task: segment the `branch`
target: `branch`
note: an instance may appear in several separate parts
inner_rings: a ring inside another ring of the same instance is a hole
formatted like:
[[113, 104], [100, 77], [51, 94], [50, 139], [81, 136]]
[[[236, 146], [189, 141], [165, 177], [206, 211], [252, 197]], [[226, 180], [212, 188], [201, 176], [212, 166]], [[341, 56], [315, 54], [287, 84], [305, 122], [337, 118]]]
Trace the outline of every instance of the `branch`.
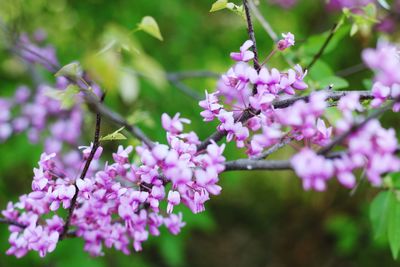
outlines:
[[[200, 151], [206, 148], [212, 141], [217, 142], [218, 142], [227, 135], [227, 132], [225, 131], [215, 131], [215, 132], [205, 139], [201, 144], [197, 146], [197, 151]], [[251, 109], [247, 109], [237, 117], [235, 118], [235, 122], [242, 122], [242, 123], [246, 122], [249, 118], [253, 117], [255, 112], [258, 112], [256, 111]]]
[[[101, 118], [101, 114], [97, 112], [96, 117], [96, 123], [94, 137], [93, 142], [93, 146], [82, 171], [80, 176], [80, 180], [85, 178], [88, 171], [91, 163], [97, 150], [100, 145], [100, 134]], [[62, 233], [60, 235], [60, 240], [64, 239], [68, 232], [70, 224], [74, 209], [75, 209], [78, 195], [79, 191], [79, 189], [76, 184], [76, 180], [74, 184], [76, 190], [74, 195], [71, 201], [66, 221], [64, 225]], [[105, 94], [103, 94], [100, 100], [100, 103], [104, 101]]]
[[155, 144], [143, 133], [141, 129], [134, 125], [128, 123], [121, 115], [105, 106], [105, 105], [98, 101], [97, 96], [92, 92], [88, 90], [84, 90], [84, 97], [86, 102], [91, 110], [96, 113], [101, 114], [103, 118], [106, 118], [112, 122], [120, 126], [124, 126], [127, 131], [147, 145], [151, 149]]
[[191, 71], [187, 71], [173, 72], [168, 72], [166, 75], [168, 80], [171, 79], [176, 80], [180, 80], [196, 78], [218, 78], [222, 75], [220, 73], [204, 70], [195, 70]]
[[389, 104], [380, 108], [380, 109], [375, 110], [368, 116], [362, 121], [358, 123], [356, 123], [345, 132], [335, 138], [327, 145], [321, 149], [318, 153], [318, 154], [325, 155], [331, 151], [335, 146], [340, 144], [351, 134], [366, 125], [371, 120], [379, 117], [384, 113], [392, 108], [397, 99]]
[[293, 139], [289, 137], [284, 137], [280, 142], [274, 145], [264, 152], [262, 153], [258, 156], [253, 159], [260, 160], [264, 159], [267, 157], [271, 154], [286, 146], [288, 144], [293, 141]]
[[249, 7], [251, 11], [252, 11], [256, 18], [274, 42], [276, 43], [279, 41], [279, 37], [278, 36], [272, 28], [270, 24], [269, 23], [260, 12], [257, 7], [252, 0], [249, 0]]
[[[256, 43], [256, 40], [253, 26], [249, 9], [248, 1], [247, 0], [243, 0], [243, 4], [245, 12], [247, 24], [247, 27], [249, 38], [253, 43], [252, 50], [254, 53], [254, 57], [253, 61], [254, 67], [257, 72], [259, 71], [261, 67], [258, 61], [258, 55]], [[254, 87], [253, 89], [253, 94], [254, 92]]]
[[182, 92], [191, 98], [197, 101], [199, 101], [203, 99], [204, 97], [199, 93], [193, 89], [186, 85], [178, 79], [176, 78], [171, 78], [173, 77], [167, 79], [172, 83], [170, 84], [172, 84]]
[[267, 160], [245, 159], [239, 159], [237, 160], [229, 161], [225, 162], [225, 171], [248, 170], [291, 170], [292, 168], [290, 161], [286, 160]]
[[[334, 101], [338, 101], [342, 97], [350, 93], [354, 92], [360, 94], [360, 100], [372, 99], [373, 97], [370, 91], [335, 91], [333, 92], [329, 92], [326, 100]], [[303, 100], [307, 102], [309, 99], [310, 95], [306, 95], [304, 96], [292, 97], [290, 98], [273, 102], [273, 107], [276, 109], [286, 108], [294, 104], [296, 101]], [[205, 149], [212, 141], [218, 142], [226, 136], [226, 131], [216, 131], [208, 137], [197, 147], [198, 151]], [[239, 121], [243, 123], [247, 121], [250, 118], [259, 113], [259, 111], [251, 110], [247, 110], [243, 112], [239, 118], [242, 118]]]
[[5, 224], [17, 226], [21, 228], [26, 228], [26, 225], [20, 223], [16, 221], [14, 221], [4, 218], [0, 218], [0, 223]]
[[340, 21], [339, 23], [335, 23], [331, 29], [327, 38], [317, 53], [318, 54], [315, 54], [312, 60], [308, 65], [305, 69], [309, 71], [311, 68], [316, 62], [323, 54], [326, 48], [334, 35], [338, 29], [341, 24]]
[[[364, 100], [373, 99], [373, 97], [370, 91], [361, 90], [355, 91], [332, 91], [328, 92], [328, 95], [325, 100], [328, 101], [337, 101], [344, 96], [350, 93], [355, 93], [359, 94], [360, 98], [360, 100]], [[310, 95], [306, 95], [304, 96], [300, 96], [288, 98], [289, 99], [280, 100], [273, 102], [273, 107], [276, 109], [286, 108], [292, 105], [296, 102], [300, 100], [304, 100], [304, 101], [308, 102], [309, 100]]]
[[203, 99], [203, 95], [199, 93], [183, 83], [183, 82], [180, 81], [185, 79], [200, 78], [213, 78], [217, 79], [221, 76], [219, 75], [221, 74], [209, 71], [185, 71], [181, 72], [169, 73], [166, 74], [167, 80], [180, 90], [182, 92], [195, 100], [199, 101]]

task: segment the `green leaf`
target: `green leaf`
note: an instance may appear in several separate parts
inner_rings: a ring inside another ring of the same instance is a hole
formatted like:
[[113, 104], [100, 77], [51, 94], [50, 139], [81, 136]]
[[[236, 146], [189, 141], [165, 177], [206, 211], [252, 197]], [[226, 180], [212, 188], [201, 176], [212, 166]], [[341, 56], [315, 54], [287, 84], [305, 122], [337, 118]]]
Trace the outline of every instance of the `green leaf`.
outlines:
[[120, 128], [114, 132], [105, 136], [100, 138], [100, 141], [110, 141], [119, 140], [123, 140], [127, 139], [124, 135], [120, 133], [125, 127], [122, 127]]
[[226, 0], [217, 0], [212, 6], [209, 12], [213, 12], [221, 10], [227, 8], [228, 1]]
[[389, 209], [390, 195], [393, 193], [390, 191], [382, 191], [375, 197], [370, 206], [370, 209], [369, 214], [375, 238], [378, 238], [383, 235], [387, 232], [387, 226]]
[[392, 253], [394, 259], [397, 259], [400, 248], [400, 202], [397, 198], [395, 193], [391, 193], [390, 196], [388, 220], [388, 229], [387, 233], [388, 235], [388, 239]]
[[316, 81], [318, 81], [325, 78], [325, 77], [329, 77], [334, 76], [334, 72], [329, 65], [322, 60], [318, 60], [315, 64], [313, 68], [311, 70], [309, 74], [310, 78], [311, 78]]
[[80, 62], [73, 62], [64, 66], [58, 71], [55, 74], [56, 77], [63, 76], [74, 78], [78, 78], [81, 77], [82, 73], [82, 69], [80, 64], [78, 63]]
[[161, 41], [163, 41], [163, 37], [162, 36], [158, 25], [154, 18], [150, 16], [145, 16], [138, 25], [138, 30], [141, 30], [158, 39]]
[[344, 79], [340, 77], [334, 76], [329, 76], [331, 77], [326, 77], [318, 81], [320, 83], [320, 87], [323, 88], [325, 88], [332, 85], [333, 87], [333, 89], [341, 89], [345, 88], [349, 86], [349, 83]]
[[393, 173], [388, 174], [389, 177], [390, 175], [393, 185], [396, 189], [400, 189], [400, 172], [395, 172]]

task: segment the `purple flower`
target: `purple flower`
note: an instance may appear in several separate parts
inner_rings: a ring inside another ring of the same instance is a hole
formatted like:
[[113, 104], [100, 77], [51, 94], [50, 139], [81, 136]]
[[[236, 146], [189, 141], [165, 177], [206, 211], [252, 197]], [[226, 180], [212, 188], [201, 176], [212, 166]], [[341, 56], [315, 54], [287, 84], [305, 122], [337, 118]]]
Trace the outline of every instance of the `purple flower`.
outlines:
[[326, 188], [326, 181], [330, 179], [333, 176], [334, 172], [333, 164], [331, 160], [326, 159], [322, 156], [317, 155], [316, 153], [308, 148], [304, 148], [298, 153], [291, 158], [291, 163], [297, 175], [301, 178], [303, 182], [303, 186], [305, 190], [314, 189], [317, 191], [324, 191]]
[[248, 62], [254, 58], [254, 52], [250, 51], [249, 52], [249, 48], [253, 46], [253, 41], [249, 40], [246, 40], [240, 48], [240, 52], [232, 52], [230, 55], [233, 60], [238, 61]]
[[183, 118], [178, 118], [180, 117], [180, 113], [175, 114], [175, 115], [172, 119], [169, 115], [165, 113], [163, 114], [162, 115], [162, 125], [164, 129], [172, 134], [178, 134], [182, 132], [183, 130], [183, 123], [187, 123], [186, 124], [190, 123], [190, 120]]
[[174, 214], [172, 214], [168, 217], [164, 219], [164, 223], [165, 225], [172, 234], [176, 235], [180, 233], [182, 227], [183, 227], [187, 224], [183, 222], [182, 221], [182, 214], [181, 211], [178, 215]]
[[172, 213], [173, 209], [173, 207], [179, 204], [181, 199], [180, 196], [179, 192], [170, 190], [168, 194], [168, 198], [167, 213]]
[[289, 47], [293, 46], [295, 43], [295, 38], [293, 34], [289, 32], [287, 34], [283, 33], [282, 35], [284, 39], [281, 39], [278, 43], [277, 45], [279, 50], [283, 51], [284, 50]]

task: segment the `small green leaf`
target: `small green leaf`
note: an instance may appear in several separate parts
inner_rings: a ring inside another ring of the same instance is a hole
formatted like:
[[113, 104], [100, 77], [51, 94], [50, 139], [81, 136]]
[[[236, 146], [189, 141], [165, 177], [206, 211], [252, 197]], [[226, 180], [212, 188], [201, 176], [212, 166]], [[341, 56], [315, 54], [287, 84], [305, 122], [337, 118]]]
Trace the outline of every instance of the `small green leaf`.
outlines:
[[161, 41], [163, 41], [163, 37], [162, 36], [158, 25], [154, 18], [150, 16], [144, 16], [142, 20], [138, 25], [138, 30], [141, 30], [158, 39]]
[[386, 233], [387, 229], [387, 225], [389, 209], [389, 205], [390, 195], [393, 193], [389, 191], [382, 191], [375, 197], [370, 206], [370, 211], [369, 213], [375, 238], [378, 238]]
[[209, 12], [213, 12], [221, 10], [227, 8], [228, 2], [227, 0], [217, 0], [212, 6]]
[[100, 138], [100, 141], [110, 141], [119, 140], [123, 140], [127, 139], [124, 135], [120, 133], [125, 127], [122, 127], [120, 128], [114, 132], [105, 136]]
[[390, 196], [388, 220], [388, 229], [387, 233], [388, 235], [388, 239], [392, 253], [394, 259], [397, 259], [400, 248], [400, 201], [399, 201], [394, 193], [391, 193]]
[[78, 78], [81, 77], [82, 73], [82, 69], [80, 63], [76, 62], [72, 62], [64, 66], [58, 71], [55, 74], [56, 77], [63, 76], [74, 78]]

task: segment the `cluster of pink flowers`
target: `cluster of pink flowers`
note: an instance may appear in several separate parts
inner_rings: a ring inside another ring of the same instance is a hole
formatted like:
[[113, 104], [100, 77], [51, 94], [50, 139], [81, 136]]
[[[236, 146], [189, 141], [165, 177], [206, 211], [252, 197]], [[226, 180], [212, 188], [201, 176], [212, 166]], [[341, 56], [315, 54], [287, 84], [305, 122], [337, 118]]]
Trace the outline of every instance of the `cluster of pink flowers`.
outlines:
[[[21, 196], [17, 203], [10, 203], [2, 213], [5, 218], [25, 226], [24, 228], [13, 225], [9, 227], [11, 234], [9, 239], [11, 247], [6, 253], [21, 257], [31, 250], [38, 251], [41, 257], [54, 250], [63, 230], [65, 222], [58, 214], [59, 208], [68, 209], [75, 194], [77, 193], [77, 204], [71, 218], [71, 229], [75, 235], [85, 240], [85, 250], [92, 255], [102, 255], [102, 247], [114, 248], [127, 254], [131, 253], [129, 247], [132, 239], [134, 251], [142, 250], [142, 242], [146, 241], [150, 235], [160, 235], [159, 227], [165, 225], [171, 233], [176, 235], [185, 224], [182, 220], [182, 213], [173, 214], [174, 207], [182, 203], [188, 207], [196, 214], [205, 210], [205, 202], [210, 199], [210, 195], [218, 195], [222, 189], [218, 184], [218, 174], [223, 171], [225, 159], [222, 155], [224, 147], [213, 143], [209, 145], [204, 153], [197, 153], [196, 147], [200, 142], [195, 132], [183, 133], [183, 123], [189, 123], [186, 119], [180, 118], [178, 114], [172, 118], [165, 113], [162, 117], [162, 123], [167, 132], [168, 145], [156, 144], [151, 148], [144, 145], [136, 147], [136, 151], [140, 158], [138, 164], [130, 162], [129, 155], [134, 149], [130, 146], [126, 148], [119, 146], [118, 151], [113, 154], [114, 163], [105, 163], [102, 168], [98, 160], [102, 151], [101, 147], [96, 151], [94, 159], [86, 176], [81, 179], [75, 177], [80, 174], [70, 167], [72, 161], [65, 156], [43, 153], [39, 162], [39, 167], [34, 169], [31, 193]], [[93, 147], [83, 147], [83, 155], [77, 160], [83, 163]], [[165, 211], [160, 209], [159, 205], [163, 200], [168, 204]], [[74, 161], [75, 166], [82, 165]]]
[[[61, 101], [48, 96], [51, 89], [61, 92], [66, 89], [67, 81], [64, 77], [58, 77], [55, 89], [47, 85], [39, 85], [36, 89], [33, 96], [31, 96], [32, 92], [28, 87], [24, 86], [19, 87], [12, 98], [0, 98], [0, 140], [4, 141], [11, 137], [13, 133], [19, 133], [26, 132], [30, 141], [35, 144], [40, 141], [44, 141], [45, 147], [45, 151], [49, 153], [54, 152], [60, 152], [62, 149], [62, 144], [65, 143], [76, 146], [80, 137], [83, 120], [83, 115], [80, 98], [76, 97], [74, 105], [70, 108], [63, 110]], [[40, 140], [42, 136], [47, 136], [44, 140]]]
[[[34, 143], [43, 142], [46, 153], [60, 153], [65, 143], [71, 146], [77, 146], [80, 138], [83, 121], [82, 99], [80, 94], [67, 96], [75, 98], [70, 100], [72, 104], [67, 107], [63, 107], [62, 99], [53, 95], [62, 94], [66, 91], [69, 84], [65, 77], [59, 76], [54, 85], [41, 84], [34, 88], [30, 88], [26, 86], [21, 86], [17, 88], [14, 95], [8, 98], [0, 98], [0, 142], [3, 142], [10, 138], [13, 134], [26, 133], [30, 142]], [[18, 43], [15, 49], [20, 50], [23, 60], [33, 64], [36, 63], [51, 69], [57, 64], [57, 60], [53, 46], [40, 46], [30, 41], [27, 35], [22, 34]], [[45, 33], [41, 31], [37, 31], [34, 35], [34, 40], [38, 43], [43, 43], [46, 37]], [[100, 90], [97, 85], [92, 85], [96, 92]]]
[[[85, 242], [84, 249], [93, 256], [103, 255], [103, 247], [113, 248], [129, 255], [131, 243], [135, 251], [142, 251], [142, 243], [148, 239], [149, 235], [158, 236], [163, 225], [174, 235], [178, 234], [184, 225], [182, 213], [174, 213], [175, 207], [182, 203], [194, 213], [205, 211], [205, 203], [211, 196], [220, 194], [219, 174], [225, 170], [224, 144], [219, 146], [213, 141], [203, 150], [197, 150], [201, 143], [195, 132], [184, 132], [184, 125], [191, 123], [178, 113], [172, 117], [164, 113], [161, 118], [162, 126], [166, 132], [167, 144], [140, 145], [135, 148], [119, 146], [117, 152], [112, 154], [113, 162], [100, 162], [102, 147], [97, 148], [88, 171], [81, 178], [83, 162], [87, 161], [94, 145], [79, 147], [82, 151], [63, 153], [61, 144], [65, 142], [76, 146], [82, 123], [82, 118], [79, 97], [71, 110], [62, 110], [58, 101], [47, 97], [44, 87], [40, 87], [32, 103], [28, 103], [30, 96], [29, 90], [23, 87], [16, 92], [13, 100], [0, 99], [0, 107], [6, 112], [0, 112], [0, 137], [8, 138], [13, 131], [28, 130], [31, 140], [36, 141], [52, 116], [59, 118], [49, 128], [51, 135], [46, 141], [46, 148], [40, 159], [38, 168], [33, 169], [32, 192], [21, 196], [18, 202], [8, 204], [2, 215], [15, 223], [9, 226], [11, 234], [9, 240], [11, 247], [6, 253], [21, 257], [31, 250], [37, 251], [41, 257], [54, 250], [61, 237], [65, 236], [66, 220], [61, 218], [60, 210], [69, 209], [74, 202], [68, 234], [82, 238]], [[206, 98], [198, 103], [204, 110], [199, 114], [207, 121], [219, 120], [218, 131], [226, 133], [227, 142], [234, 140], [238, 148], [245, 148], [249, 157], [257, 157], [267, 149], [287, 138], [305, 144], [290, 160], [292, 168], [301, 179], [305, 190], [324, 191], [329, 180], [336, 176], [340, 183], [349, 188], [355, 187], [356, 181], [353, 172], [358, 169], [365, 170], [366, 178], [374, 185], [380, 185], [382, 174], [400, 170], [400, 160], [395, 154], [398, 147], [395, 130], [383, 128], [377, 119], [372, 119], [356, 130], [350, 131], [358, 122], [366, 118], [358, 93], [350, 93], [340, 99], [337, 106], [341, 116], [334, 124], [324, 117], [327, 107], [327, 91], [312, 92], [307, 99], [296, 101], [289, 105], [276, 105], [308, 87], [304, 80], [307, 73], [298, 65], [286, 71], [261, 66], [258, 71], [248, 63], [255, 55], [250, 49], [253, 45], [253, 41], [246, 41], [237, 52], [231, 53], [231, 58], [238, 62], [219, 79], [216, 93], [206, 93]], [[389, 58], [395, 51], [389, 43], [384, 45], [392, 49], [365, 50], [364, 58], [368, 65], [378, 72], [372, 93], [374, 97], [372, 108], [380, 106], [390, 98], [397, 100], [400, 94], [397, 76], [389, 66], [400, 66], [399, 57]], [[316, 151], [330, 144], [334, 137], [349, 133], [339, 145], [345, 148], [337, 153], [325, 155]], [[276, 50], [283, 50], [294, 45], [294, 35], [287, 33], [277, 46]], [[21, 117], [11, 119], [10, 109], [21, 104]], [[58, 78], [58, 90], [64, 90], [68, 83], [66, 79]], [[130, 155], [134, 150], [138, 156], [137, 162], [130, 161]], [[388, 57], [387, 63], [376, 60], [381, 55]]]
[[[262, 152], [286, 138], [303, 142], [305, 146], [292, 158], [291, 163], [298, 176], [302, 179], [304, 188], [322, 191], [326, 189], [326, 182], [336, 176], [341, 184], [350, 188], [355, 186], [356, 181], [353, 171], [357, 169], [364, 169], [368, 180], [374, 185], [379, 185], [381, 181], [381, 175], [400, 169], [400, 160], [394, 155], [398, 145], [394, 130], [382, 128], [378, 120], [372, 120], [356, 131], [350, 134], [342, 144], [347, 150], [333, 158], [318, 154], [314, 148], [327, 146], [333, 139], [333, 135], [337, 136], [351, 129], [353, 125], [365, 117], [361, 115], [355, 116], [363, 111], [358, 94], [352, 93], [345, 96], [338, 102], [338, 109], [343, 116], [334, 124], [327, 122], [324, 115], [328, 105], [326, 101], [328, 91], [313, 92], [307, 100], [299, 100], [285, 108], [275, 107], [274, 104], [286, 99], [297, 91], [305, 90], [307, 86], [303, 79], [306, 75], [298, 64], [284, 73], [274, 68], [268, 69], [262, 66], [259, 72], [247, 63], [248, 58], [236, 56], [234, 60], [240, 61], [225, 74], [220, 79], [216, 93], [206, 93], [206, 98], [198, 104], [205, 110], [200, 113], [206, 122], [216, 119], [220, 122], [218, 130], [227, 132], [227, 141], [235, 140], [238, 148], [245, 147], [247, 154], [251, 157], [259, 156]], [[386, 68], [386, 64], [393, 66], [400, 64], [397, 56], [382, 62], [380, 55], [385, 52], [385, 57], [394, 56], [394, 49], [384, 50], [379, 45], [377, 50], [368, 49], [364, 54], [364, 58], [368, 58], [369, 65], [379, 70], [377, 81], [372, 90], [373, 100], [371, 105], [374, 109], [390, 98], [398, 98], [400, 94], [399, 86], [394, 79], [394, 68]], [[241, 49], [242, 55], [251, 45], [247, 40]], [[241, 117], [245, 111], [250, 113], [250, 119], [242, 121]], [[385, 85], [381, 84], [382, 77], [389, 77]], [[222, 105], [224, 96], [228, 101], [229, 105]], [[284, 38], [295, 39], [288, 34]], [[382, 164], [378, 164], [378, 159], [382, 159]], [[255, 87], [257, 93], [251, 93]], [[385, 47], [393, 47], [387, 43]], [[398, 102], [394, 109], [398, 109]]]
[[[326, 188], [326, 182], [335, 176], [341, 184], [349, 188], [353, 188], [356, 184], [356, 179], [353, 173], [354, 170], [359, 169], [365, 170], [365, 175], [373, 186], [380, 186], [382, 181], [381, 176], [386, 173], [400, 170], [400, 160], [395, 154], [398, 144], [394, 129], [384, 129], [380, 124], [378, 119], [371, 120], [362, 127], [348, 136], [342, 145], [347, 148], [332, 158], [319, 155], [314, 151], [307, 147], [303, 148], [300, 152], [293, 157], [291, 161], [297, 175], [302, 179], [304, 190], [312, 189], [323, 192]], [[342, 113], [342, 118], [338, 120], [335, 126], [335, 131], [337, 135], [342, 134], [347, 131], [358, 121], [365, 119], [361, 116], [355, 116], [354, 112], [363, 110], [359, 100], [359, 95], [354, 92], [341, 98], [338, 104], [338, 108]]]
[[379, 82], [386, 86], [391, 86], [394, 84], [400, 84], [400, 74], [397, 70], [400, 68], [399, 51], [398, 47], [386, 41], [379, 41], [376, 49], [371, 48], [363, 50], [362, 56], [364, 61], [367, 66], [376, 72], [375, 81]]
[[[319, 108], [321, 99], [315, 96], [316, 100], [309, 103], [313, 104], [315, 101], [315, 109], [311, 109], [306, 106], [305, 102], [297, 102], [294, 111], [297, 112], [302, 104], [303, 114], [296, 114], [296, 118], [301, 117], [296, 121], [287, 121], [291, 117], [284, 113], [291, 112], [290, 108], [278, 111], [274, 109], [273, 102], [283, 99], [289, 96], [294, 95], [296, 90], [304, 90], [308, 87], [304, 80], [305, 74], [299, 64], [285, 72], [281, 72], [275, 68], [269, 69], [263, 66], [258, 72], [246, 62], [253, 58], [254, 54], [250, 53], [246, 56], [247, 50], [252, 46], [252, 42], [248, 40], [242, 46], [239, 53], [232, 53], [231, 58], [238, 62], [223, 75], [218, 83], [218, 87], [216, 92], [210, 94], [206, 91], [206, 99], [199, 102], [199, 105], [205, 110], [200, 113], [206, 122], [218, 119], [220, 123], [218, 130], [227, 132], [227, 142], [234, 140], [239, 148], [246, 147], [248, 155], [253, 156], [258, 155], [265, 148], [278, 142], [284, 134], [282, 127], [290, 125], [294, 123], [300, 128], [305, 127], [303, 120], [307, 120], [311, 123], [311, 119], [306, 116], [313, 116], [314, 120], [322, 113]], [[282, 50], [294, 45], [294, 37], [291, 33], [283, 34], [284, 38], [278, 44], [278, 49]], [[249, 110], [249, 112], [260, 112], [245, 123], [240, 121], [240, 117], [244, 110]], [[225, 107], [220, 102], [224, 96], [232, 108], [230, 110]], [[254, 88], [256, 89], [256, 94], [251, 94]], [[252, 137], [249, 133], [253, 133]]]

